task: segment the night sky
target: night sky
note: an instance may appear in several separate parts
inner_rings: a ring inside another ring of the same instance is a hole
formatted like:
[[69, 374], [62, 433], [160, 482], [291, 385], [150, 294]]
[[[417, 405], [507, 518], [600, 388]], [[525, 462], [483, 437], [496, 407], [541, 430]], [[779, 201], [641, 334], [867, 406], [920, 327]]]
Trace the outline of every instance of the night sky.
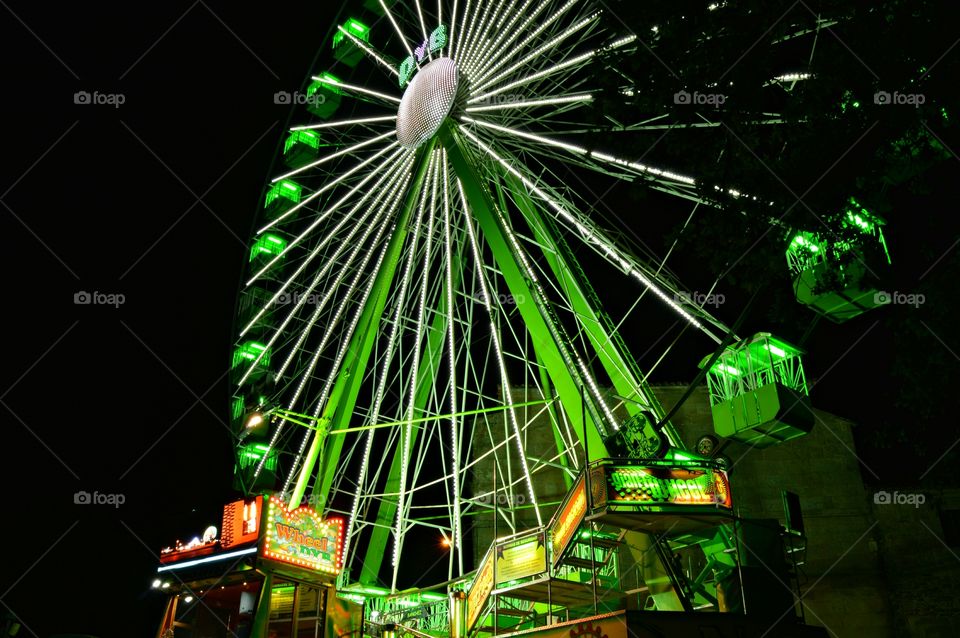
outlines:
[[[194, 3], [3, 4], [0, 37], [4, 47], [2, 220], [6, 358], [1, 380], [5, 495], [0, 611], [18, 614], [24, 627], [20, 635], [44, 637], [59, 632], [89, 633], [99, 637], [145, 635], [156, 630], [160, 599], [149, 591], [159, 547], [219, 523], [219, 507], [231, 497], [232, 460], [227, 378], [235, 302], [262, 188], [279, 148], [290, 107], [274, 103], [275, 92], [298, 90], [306, 76], [331, 64], [327, 44], [340, 2], [240, 4], [198, 1]], [[945, 375], [956, 378], [960, 342], [947, 330], [957, 300], [944, 298], [931, 334], [903, 335], [893, 308], [839, 327], [820, 323], [809, 343], [808, 376], [825, 378], [813, 403], [861, 423], [883, 413], [898, 382], [891, 381], [892, 348], [918, 347], [918, 357], [934, 351]], [[906, 281], [950, 264], [958, 225], [929, 220], [955, 216], [956, 157], [937, 169], [934, 191], [906, 195], [903, 205], [916, 207], [916, 217], [892, 225], [887, 235]], [[655, 194], [637, 204], [631, 185], [620, 185], [604, 200], [641, 210], [630, 230], [660, 251], [690, 206]], [[711, 344], [695, 342], [658, 370], [658, 381], [690, 381]], [[715, 278], [681, 252], [672, 266], [697, 291]], [[730, 302], [716, 312], [727, 322], [735, 321], [748, 295], [734, 286], [722, 287]], [[124, 496], [120, 507], [73, 504], [80, 490]], [[86, 291], [124, 300], [119, 306], [74, 304], [74, 295]], [[945, 444], [922, 452], [928, 465], [956, 437], [956, 419], [942, 423]], [[741, 333], [769, 329], [763, 298]], [[122, 95], [123, 104], [76, 104], [77, 92], [109, 96]], [[879, 460], [910, 452], [909, 426], [903, 443], [876, 453]], [[634, 341], [645, 325], [627, 325]], [[932, 404], [956, 401], [934, 394]], [[618, 300], [621, 291], [600, 289]]]

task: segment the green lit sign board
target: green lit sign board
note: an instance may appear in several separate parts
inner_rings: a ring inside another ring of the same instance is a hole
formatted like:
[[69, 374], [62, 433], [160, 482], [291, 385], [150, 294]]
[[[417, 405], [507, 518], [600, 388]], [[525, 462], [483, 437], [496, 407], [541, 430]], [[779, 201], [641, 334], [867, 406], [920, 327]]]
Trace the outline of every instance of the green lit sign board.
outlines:
[[447, 43], [447, 28], [443, 25], [439, 25], [431, 34], [429, 38], [422, 43], [415, 49], [412, 54], [402, 61], [399, 67], [399, 84], [401, 88], [406, 86], [418, 68], [418, 66], [428, 55], [436, 52], [443, 48]]
[[727, 473], [710, 463], [682, 464], [609, 465], [594, 468], [591, 474], [594, 507], [602, 507], [610, 505], [633, 505], [641, 507], [664, 507], [670, 509], [683, 506], [694, 507], [732, 509], [732, 501]]
[[543, 533], [538, 533], [532, 536], [514, 540], [504, 544], [497, 544], [496, 549], [496, 585], [502, 585], [519, 579], [544, 573], [547, 568], [545, 539]]

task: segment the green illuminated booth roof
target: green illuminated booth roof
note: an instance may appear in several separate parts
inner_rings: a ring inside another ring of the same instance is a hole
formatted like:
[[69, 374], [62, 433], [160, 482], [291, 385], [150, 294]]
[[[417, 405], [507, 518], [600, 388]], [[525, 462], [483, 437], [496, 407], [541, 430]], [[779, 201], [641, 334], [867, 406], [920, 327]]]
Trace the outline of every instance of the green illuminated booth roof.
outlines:
[[369, 27], [355, 18], [349, 18], [336, 32], [333, 37], [332, 44], [334, 51], [334, 58], [350, 67], [355, 67], [363, 57], [364, 53], [361, 47], [357, 45], [354, 39], [365, 43], [369, 43]]
[[[808, 391], [801, 360], [802, 350], [767, 333], [759, 333], [753, 337], [728, 347], [717, 359], [708, 371], [707, 376], [715, 432], [719, 436], [728, 438], [757, 447], [766, 447], [805, 435], [813, 428], [814, 418], [809, 406]], [[708, 363], [709, 356], [701, 362], [701, 367]]]
[[[248, 381], [256, 381], [264, 377], [268, 372], [271, 356], [271, 349], [261, 343], [254, 341], [246, 341], [235, 348], [232, 358], [231, 376], [234, 383], [238, 383], [245, 374]], [[255, 366], [253, 370], [247, 373], [251, 366]]]
[[890, 264], [890, 257], [882, 230], [883, 221], [871, 213], [852, 196], [847, 203], [841, 223], [846, 235], [853, 231], [854, 238], [830, 239], [816, 232], [800, 231], [791, 236], [785, 253], [793, 278], [794, 293], [798, 301], [837, 323], [843, 322], [879, 305], [881, 300], [876, 287], [870, 280], [872, 274], [880, 272]]
[[310, 130], [299, 130], [292, 131], [285, 141], [283, 153], [285, 164], [292, 168], [299, 168], [315, 160], [318, 156], [320, 145], [320, 136], [317, 132]]
[[306, 91], [307, 98], [306, 103], [306, 109], [321, 119], [326, 119], [333, 115], [339, 107], [341, 102], [342, 90], [335, 84], [340, 82], [339, 78], [328, 72], [323, 72], [309, 85]]
[[275, 234], [263, 234], [251, 247], [249, 261], [257, 268], [264, 266], [278, 256], [280, 256], [286, 248], [288, 243], [286, 240]]
[[[302, 195], [302, 187], [295, 182], [288, 180], [280, 180], [274, 184], [268, 189], [264, 198], [264, 208], [267, 218], [271, 220], [275, 219], [300, 202]], [[290, 138], [288, 138], [285, 148], [285, 160], [286, 158], [286, 150], [290, 144]]]

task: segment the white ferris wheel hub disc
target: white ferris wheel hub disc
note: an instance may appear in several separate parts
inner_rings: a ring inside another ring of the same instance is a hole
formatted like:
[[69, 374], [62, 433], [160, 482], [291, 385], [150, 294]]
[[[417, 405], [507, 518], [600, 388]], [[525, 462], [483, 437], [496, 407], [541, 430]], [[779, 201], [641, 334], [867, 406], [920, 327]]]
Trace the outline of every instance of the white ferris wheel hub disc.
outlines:
[[398, 113], [397, 122], [397, 137], [400, 144], [407, 149], [415, 149], [433, 137], [447, 118], [456, 100], [460, 78], [459, 69], [452, 59], [443, 57], [433, 60], [419, 70], [405, 90]]

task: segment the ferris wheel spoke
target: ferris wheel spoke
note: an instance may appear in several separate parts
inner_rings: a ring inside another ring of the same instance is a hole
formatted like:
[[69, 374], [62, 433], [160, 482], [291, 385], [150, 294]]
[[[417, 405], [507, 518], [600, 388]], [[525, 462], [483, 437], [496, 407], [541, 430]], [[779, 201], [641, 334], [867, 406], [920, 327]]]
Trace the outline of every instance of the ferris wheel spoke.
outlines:
[[634, 41], [636, 36], [629, 36], [616, 41], [607, 47], [600, 49], [595, 49], [573, 57], [525, 77], [503, 85], [485, 93], [467, 99], [467, 105], [477, 103], [504, 92], [539, 80], [576, 66], [583, 66], [602, 52], [614, 49]]
[[[381, 232], [377, 236], [373, 243], [374, 247], [378, 243], [383, 230], [387, 226], [386, 219], [381, 220], [380, 217], [387, 218], [397, 209], [402, 188], [396, 188], [400, 183], [397, 179], [382, 190], [372, 188], [369, 193], [377, 192], [378, 196], [371, 207], [377, 207], [381, 198], [387, 193], [387, 200], [379, 207], [374, 224], [367, 226], [367, 235], [375, 228], [379, 228]], [[309, 331], [319, 318], [320, 312], [325, 304], [320, 304], [303, 330], [284, 363], [274, 376], [278, 379], [283, 375], [307, 337]], [[343, 267], [335, 280], [329, 284], [324, 299], [328, 299], [340, 286], [343, 278], [348, 273], [349, 260], [347, 266]], [[397, 178], [402, 177], [409, 168], [409, 162], [404, 172], [403, 168], [395, 174]], [[355, 248], [354, 255], [364, 245], [365, 240], [361, 240]], [[366, 197], [354, 207], [358, 208], [364, 204]], [[335, 263], [331, 258], [326, 266], [331, 266]], [[344, 308], [342, 307], [337, 317], [342, 317]], [[333, 321], [328, 325], [328, 330], [337, 322]], [[362, 227], [362, 222], [355, 225], [355, 229]], [[347, 246], [348, 242], [344, 241], [339, 246]], [[316, 282], [310, 288], [316, 287]], [[345, 304], [349, 296], [344, 299]], [[320, 275], [314, 279], [319, 280]]]
[[381, 56], [368, 44], [351, 33], [341, 25], [338, 25], [339, 32], [348, 37], [352, 42], [356, 46], [362, 50], [366, 54], [374, 60], [383, 68], [395, 76], [399, 77], [399, 72]]
[[[353, 187], [339, 200], [319, 214], [317, 218], [304, 230], [289, 242], [283, 250], [276, 255], [247, 282], [247, 286], [261, 277], [298, 245], [345, 203], [349, 201], [371, 180], [378, 175], [375, 171], [370, 174]], [[388, 172], [380, 177], [384, 177], [390, 173]]]
[[[361, 184], [394, 163], [397, 158], [404, 154], [410, 156], [410, 152], [402, 148], [397, 148], [399, 144], [394, 142], [345, 172], [337, 178], [331, 180], [302, 200], [255, 232], [259, 235], [270, 229], [291, 216], [326, 192], [331, 190], [374, 162], [389, 151], [394, 149], [394, 153], [371, 171]], [[261, 275], [263, 270], [250, 280], [252, 281]], [[350, 192], [354, 194], [359, 187], [354, 187]]]
[[327, 77], [318, 77], [316, 76], [311, 78], [312, 80], [335, 87], [352, 91], [364, 95], [384, 100], [398, 104], [401, 102], [400, 98], [367, 89], [354, 85], [349, 84]]
[[[543, 525], [538, 500], [533, 485], [521, 439], [520, 430], [513, 401], [512, 390], [503, 356], [499, 332], [491, 305], [491, 298], [480, 258], [480, 254], [470, 215], [466, 215], [465, 220], [471, 251], [479, 280], [484, 305], [489, 321], [491, 333], [491, 339], [498, 365], [504, 399], [508, 407], [508, 418], [516, 441], [519, 458], [526, 481], [527, 490], [539, 525]], [[468, 210], [462, 184], [458, 183], [461, 198], [464, 202], [464, 209]]]
[[495, 20], [497, 16], [503, 13], [503, 3], [507, 0], [497, 0], [497, 5], [495, 9], [493, 6], [494, 0], [490, 0], [485, 4], [483, 14], [480, 19], [480, 24], [477, 28], [476, 33], [472, 40], [463, 51], [462, 60], [464, 69], [468, 74], [472, 74], [474, 70], [474, 60], [478, 51], [483, 45], [484, 38], [490, 31], [491, 23]]
[[[423, 41], [429, 41], [429, 35], [424, 18], [420, 0], [414, 0], [414, 2], [422, 34]], [[429, 60], [432, 61], [433, 57], [428, 46], [426, 52]]]
[[[511, 0], [511, 4], [505, 11], [497, 12], [499, 19], [496, 27], [497, 37], [489, 41], [476, 56], [481, 62], [490, 52], [504, 50], [500, 45], [504, 38], [509, 34], [514, 35], [513, 27], [516, 21], [523, 15], [528, 15], [528, 9], [534, 0], [525, 0], [524, 5], [518, 9], [515, 8], [516, 0]], [[474, 73], [478, 74], [481, 73], [483, 68], [482, 63], [475, 67]], [[509, 17], [509, 21], [504, 27], [504, 21]]]
[[527, 100], [504, 102], [492, 105], [467, 107], [464, 112], [471, 113], [476, 113], [492, 111], [499, 111], [517, 109], [533, 108], [546, 106], [566, 104], [585, 103], [593, 101], [593, 95], [589, 93], [580, 94]]
[[[381, 135], [352, 145], [284, 174], [274, 178], [270, 181], [273, 183], [289, 178], [326, 163], [332, 160], [345, 155], [349, 155], [361, 149], [395, 136], [395, 131], [391, 130]], [[395, 142], [385, 147], [388, 149], [397, 143]]]
[[395, 589], [404, 532], [404, 513], [407, 506], [406, 500], [411, 448], [414, 435], [414, 426], [412, 421], [417, 403], [420, 351], [420, 345], [423, 333], [424, 315], [428, 262], [433, 231], [432, 226], [435, 201], [436, 153], [431, 153], [427, 170], [427, 181], [431, 186], [433, 204], [429, 204], [427, 192], [421, 193], [416, 225], [403, 277], [404, 287], [409, 283], [424, 214], [430, 208], [425, 234], [426, 252], [420, 298], [413, 351], [413, 359], [410, 369], [409, 393], [405, 418], [407, 422], [403, 428], [401, 439], [400, 478], [397, 509], [394, 534], [393, 577], [392, 588]]
[[[492, 60], [479, 70], [477, 82], [481, 82], [492, 73], [506, 64], [522, 51], [542, 33], [559, 19], [580, 0], [568, 0], [563, 5], [545, 19], [532, 31], [528, 33], [528, 28], [539, 18], [540, 14], [550, 6], [548, 2], [541, 2], [532, 12], [525, 14], [518, 14], [515, 19], [522, 15], [527, 15], [522, 23], [514, 29], [509, 29], [509, 36], [499, 48], [506, 52], [503, 56]], [[524, 34], [528, 34], [515, 47], [514, 42]]]
[[[281, 287], [259, 311], [241, 332], [242, 337], [254, 325], [255, 325], [289, 288], [294, 281], [298, 279], [309, 265], [335, 237], [337, 232], [352, 219], [353, 214], [364, 204], [369, 197], [376, 193], [376, 198], [372, 204], [371, 211], [378, 206], [385, 193], [393, 192], [404, 172], [404, 166], [409, 170], [409, 161], [404, 164], [399, 165], [395, 170], [384, 173], [381, 177], [353, 208], [314, 248], [305, 260], [299, 265], [297, 269], [284, 283]], [[331, 258], [321, 271], [321, 273], [327, 272], [334, 262]], [[350, 237], [360, 228], [360, 224], [356, 224], [351, 231]], [[382, 190], [378, 188], [389, 176], [390, 180]], [[341, 242], [338, 247], [338, 251], [346, 247], [347, 242]], [[277, 374], [277, 378], [282, 374], [282, 370], [286, 368], [286, 363]], [[306, 299], [306, 294], [301, 300]]]
[[396, 113], [392, 115], [360, 118], [315, 124], [296, 126], [289, 129], [291, 131], [311, 130], [335, 128], [364, 124], [384, 122], [394, 122], [397, 118]]
[[[496, 69], [492, 68], [488, 72], [478, 76], [476, 90], [480, 91], [509, 76], [519, 70], [529, 65], [560, 45], [563, 41], [587, 27], [596, 23], [600, 13], [596, 12], [569, 27], [514, 63], [499, 73], [490, 78], [490, 74]], [[549, 20], [537, 30], [532, 36], [538, 35], [540, 30], [547, 27]], [[521, 44], [518, 49], [523, 49], [525, 45]], [[502, 65], [504, 61], [500, 61], [496, 66]], [[554, 16], [559, 18], [559, 13]]]

